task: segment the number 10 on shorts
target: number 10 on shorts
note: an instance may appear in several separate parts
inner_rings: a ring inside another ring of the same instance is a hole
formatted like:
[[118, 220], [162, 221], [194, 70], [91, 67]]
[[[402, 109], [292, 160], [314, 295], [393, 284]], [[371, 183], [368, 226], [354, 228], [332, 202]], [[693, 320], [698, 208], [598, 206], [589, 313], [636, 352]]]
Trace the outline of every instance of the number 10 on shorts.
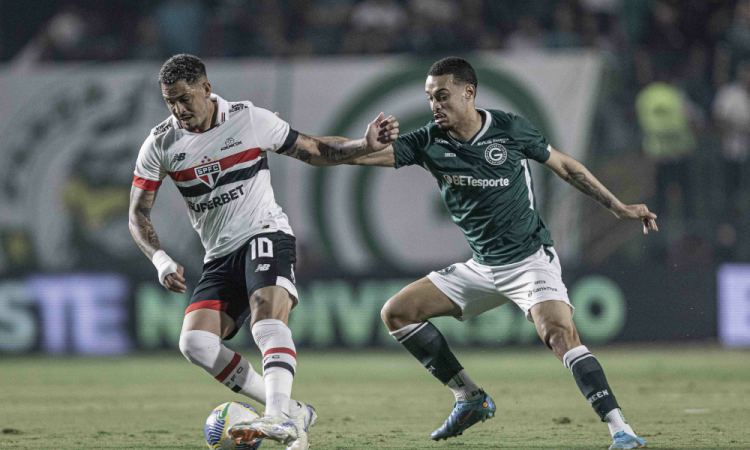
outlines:
[[259, 238], [252, 240], [250, 244], [251, 250], [251, 260], [254, 260], [258, 257], [273, 257], [273, 244], [271, 240], [265, 237], [259, 237]]

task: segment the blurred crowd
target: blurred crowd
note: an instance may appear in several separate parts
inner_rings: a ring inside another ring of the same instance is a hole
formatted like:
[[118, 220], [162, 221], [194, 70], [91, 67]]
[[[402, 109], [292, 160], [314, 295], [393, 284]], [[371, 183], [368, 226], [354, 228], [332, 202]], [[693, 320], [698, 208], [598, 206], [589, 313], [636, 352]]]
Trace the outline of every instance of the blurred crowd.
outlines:
[[410, 53], [426, 57], [468, 53], [473, 50], [546, 51], [596, 50], [606, 56], [606, 68], [596, 110], [589, 165], [603, 173], [631, 173], [630, 183], [645, 186], [646, 199], [659, 216], [661, 232], [652, 257], [667, 260], [750, 261], [750, 0], [528, 0], [524, 1], [476, 0], [124, 0], [71, 0], [62, 2], [36, 2], [33, 13], [22, 6], [14, 11], [25, 14], [23, 24], [6, 14], [0, 23], [5, 30], [0, 58], [19, 68], [46, 61], [147, 59], [162, 60], [174, 53], [185, 52], [215, 58]]
[[[608, 48], [613, 16], [612, 0], [594, 0], [582, 2], [455, 0], [131, 0], [67, 0], [48, 7], [47, 14], [36, 12], [39, 21], [33, 45], [25, 45], [29, 57], [45, 60], [81, 60], [162, 59], [174, 53], [185, 52], [210, 57], [229, 57], [390, 53], [397, 52], [460, 52], [469, 49], [516, 49], [576, 47]], [[23, 33], [13, 33], [9, 38], [23, 39]], [[6, 48], [5, 57], [19, 57]], [[26, 28], [34, 28], [34, 23], [26, 23]], [[24, 46], [25, 42], [18, 42], [14, 47]]]

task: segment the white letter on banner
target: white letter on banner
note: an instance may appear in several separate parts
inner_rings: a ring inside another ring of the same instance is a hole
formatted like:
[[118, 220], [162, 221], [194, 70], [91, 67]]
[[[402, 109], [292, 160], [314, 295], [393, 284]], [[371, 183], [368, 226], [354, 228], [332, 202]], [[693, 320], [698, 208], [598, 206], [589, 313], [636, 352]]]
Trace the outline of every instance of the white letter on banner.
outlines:
[[[126, 301], [129, 288], [126, 280], [122, 276], [110, 274], [89, 275], [35, 276], [29, 280], [29, 287], [38, 301], [43, 329], [43, 350], [54, 352], [74, 351], [89, 354], [115, 354], [128, 352], [131, 348], [131, 340], [125, 328], [127, 318]], [[73, 349], [68, 347], [69, 334], [72, 334]]]

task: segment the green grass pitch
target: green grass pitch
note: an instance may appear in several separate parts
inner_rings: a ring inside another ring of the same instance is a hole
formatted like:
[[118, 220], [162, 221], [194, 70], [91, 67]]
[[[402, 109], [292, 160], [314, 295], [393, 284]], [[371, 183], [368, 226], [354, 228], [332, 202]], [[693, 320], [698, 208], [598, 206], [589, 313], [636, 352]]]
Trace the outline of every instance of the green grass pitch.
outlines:
[[[471, 376], [498, 402], [497, 418], [474, 426], [461, 437], [435, 443], [428, 435], [443, 422], [452, 408], [453, 396], [405, 352], [300, 352], [293, 397], [313, 404], [321, 416], [309, 436], [314, 449], [452, 449], [549, 448], [604, 449], [612, 442], [607, 431], [578, 391], [570, 373], [545, 349], [456, 351]], [[224, 401], [245, 399], [229, 391], [176, 353], [118, 358], [71, 358], [7, 357], [0, 360], [0, 449], [205, 449], [202, 435], [204, 422], [211, 409]], [[750, 448], [750, 353], [703, 346], [616, 348], [591, 348], [602, 364], [626, 417], [640, 435], [647, 438], [649, 448]], [[260, 367], [257, 349], [244, 351], [255, 368]], [[265, 441], [262, 448], [282, 450], [282, 445]]]

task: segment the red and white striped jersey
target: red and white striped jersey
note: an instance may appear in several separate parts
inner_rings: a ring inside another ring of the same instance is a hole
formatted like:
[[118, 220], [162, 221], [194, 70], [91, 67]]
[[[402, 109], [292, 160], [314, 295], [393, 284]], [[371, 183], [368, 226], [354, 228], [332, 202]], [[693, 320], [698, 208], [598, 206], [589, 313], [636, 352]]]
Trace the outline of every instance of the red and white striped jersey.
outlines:
[[280, 231], [293, 234], [287, 218], [275, 201], [266, 151], [283, 151], [294, 143], [298, 134], [285, 122], [269, 111], [255, 106], [250, 101], [228, 102], [213, 93], [210, 98], [217, 103], [216, 126], [202, 133], [185, 131], [178, 120], [172, 116], [153, 129], [141, 148], [136, 164], [133, 185], [146, 190], [156, 191], [168, 174], [184, 198], [192, 225], [199, 234], [206, 251], [205, 262], [221, 257], [237, 249], [252, 236], [258, 233]]

